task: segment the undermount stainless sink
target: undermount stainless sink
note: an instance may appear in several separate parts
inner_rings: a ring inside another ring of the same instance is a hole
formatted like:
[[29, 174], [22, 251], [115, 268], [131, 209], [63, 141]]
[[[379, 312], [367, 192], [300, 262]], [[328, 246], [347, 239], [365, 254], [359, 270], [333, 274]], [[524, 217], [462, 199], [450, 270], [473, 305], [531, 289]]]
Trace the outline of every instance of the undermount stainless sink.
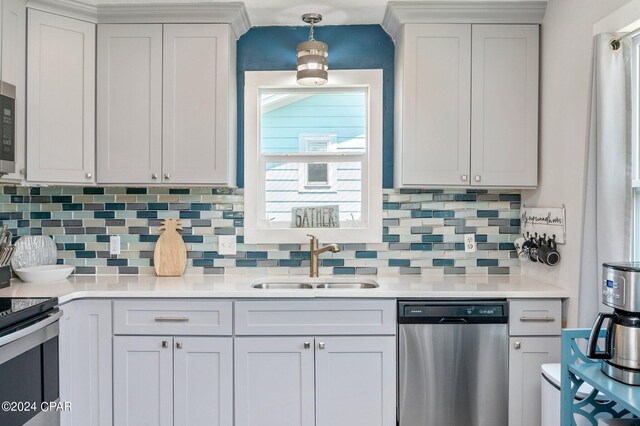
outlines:
[[368, 281], [323, 281], [317, 282], [271, 282], [267, 281], [254, 283], [250, 286], [255, 289], [293, 290], [300, 289], [374, 289], [379, 287], [378, 283], [372, 280]]
[[261, 282], [259, 283], [255, 283], [251, 285], [252, 288], [259, 289], [288, 289], [286, 290], [293, 289], [312, 289], [313, 287], [312, 285], [303, 283], [287, 282]]

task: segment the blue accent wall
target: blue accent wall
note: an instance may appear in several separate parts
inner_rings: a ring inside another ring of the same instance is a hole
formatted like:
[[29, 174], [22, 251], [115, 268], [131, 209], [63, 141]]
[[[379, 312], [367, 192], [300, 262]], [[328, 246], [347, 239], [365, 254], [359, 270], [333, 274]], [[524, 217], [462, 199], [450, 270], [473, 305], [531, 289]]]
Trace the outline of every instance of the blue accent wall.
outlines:
[[[348, 26], [318, 26], [315, 31], [315, 38], [329, 44], [329, 76], [332, 69], [383, 69], [383, 187], [393, 188], [393, 164], [394, 64], [394, 45], [390, 36], [378, 25], [350, 25]], [[271, 26], [273, 27], [253, 27], [237, 41], [237, 85], [238, 115], [237, 156], [238, 160], [237, 183], [239, 187], [244, 187], [244, 71], [296, 70], [296, 47], [298, 43], [307, 40], [309, 31], [308, 27]]]

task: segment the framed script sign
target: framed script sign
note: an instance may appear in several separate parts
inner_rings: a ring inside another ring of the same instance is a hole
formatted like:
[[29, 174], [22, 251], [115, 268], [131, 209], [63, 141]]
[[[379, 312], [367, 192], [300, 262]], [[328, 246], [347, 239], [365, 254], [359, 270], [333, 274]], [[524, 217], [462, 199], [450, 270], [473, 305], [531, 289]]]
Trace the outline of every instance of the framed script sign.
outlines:
[[556, 208], [526, 207], [523, 206], [521, 210], [521, 233], [525, 235], [528, 233], [532, 236], [536, 233], [540, 236], [546, 235], [549, 238], [553, 238], [554, 234], [557, 243], [565, 243], [566, 233], [566, 214], [564, 206]]
[[339, 227], [339, 205], [327, 205], [325, 206], [301, 207], [293, 207], [291, 213], [291, 228], [335, 228]]

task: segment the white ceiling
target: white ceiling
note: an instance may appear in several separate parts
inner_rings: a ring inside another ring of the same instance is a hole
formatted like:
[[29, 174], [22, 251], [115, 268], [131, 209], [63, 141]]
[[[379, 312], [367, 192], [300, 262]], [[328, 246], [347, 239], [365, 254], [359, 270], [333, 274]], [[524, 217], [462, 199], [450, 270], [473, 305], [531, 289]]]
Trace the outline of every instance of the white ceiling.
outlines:
[[[388, 0], [318, 0], [306, 2], [298, 0], [244, 0], [251, 22], [252, 26], [285, 25], [305, 25], [301, 20], [302, 14], [310, 12], [323, 14], [323, 25], [368, 24], [378, 24], [382, 22]], [[131, 4], [154, 3], [206, 3], [212, 0], [83, 0], [95, 4]], [[241, 0], [215, 0], [221, 3], [243, 1]], [[452, 2], [457, 0], [440, 0], [444, 2]], [[407, 0], [411, 1], [424, 1], [422, 0]], [[471, 0], [475, 1], [487, 1], [485, 0]], [[521, 1], [519, 0], [506, 0], [510, 1]]]

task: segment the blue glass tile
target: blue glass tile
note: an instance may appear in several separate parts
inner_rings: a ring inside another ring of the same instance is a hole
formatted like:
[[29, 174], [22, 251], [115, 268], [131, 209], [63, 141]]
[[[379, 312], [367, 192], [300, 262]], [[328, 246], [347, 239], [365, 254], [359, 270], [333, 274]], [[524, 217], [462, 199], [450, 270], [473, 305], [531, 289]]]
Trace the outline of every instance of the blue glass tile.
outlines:
[[344, 259], [321, 259], [321, 265], [324, 267], [337, 267], [344, 266]]
[[117, 259], [113, 258], [115, 259], [107, 259], [107, 266], [127, 266], [128, 264], [128, 260], [126, 259]]
[[430, 251], [432, 250], [432, 243], [411, 243], [411, 250], [415, 250]]
[[148, 203], [148, 209], [151, 210], [168, 210], [168, 203]]
[[243, 244], [244, 242], [244, 237], [243, 235], [240, 235], [236, 236], [236, 243], [239, 244]]
[[246, 257], [250, 259], [267, 259], [267, 252], [265, 251], [247, 251], [246, 253]]
[[219, 259], [225, 257], [221, 255], [216, 251], [204, 251], [202, 255], [203, 255], [203, 258], [210, 259]]
[[31, 219], [50, 219], [51, 217], [51, 212], [31, 212], [30, 215]]
[[150, 242], [154, 243], [158, 241], [159, 235], [140, 235], [139, 240], [141, 242]]
[[97, 235], [96, 237], [96, 241], [99, 242], [106, 243], [110, 242], [110, 236], [108, 235]]
[[192, 203], [190, 204], [190, 208], [191, 210], [202, 211], [208, 211], [212, 209], [212, 207], [211, 203]]
[[430, 218], [434, 217], [434, 212], [431, 210], [413, 210], [415, 211], [411, 211], [411, 217], [414, 218]]
[[30, 225], [30, 221], [28, 220], [18, 220], [17, 222], [17, 226], [18, 228], [22, 228], [29, 227]]
[[183, 194], [185, 195], [190, 194], [190, 190], [187, 188], [170, 188], [169, 190], [169, 194]]
[[72, 197], [70, 196], [52, 196], [51, 199], [52, 203], [71, 203], [72, 201]]
[[290, 258], [293, 259], [310, 259], [310, 253], [307, 251], [291, 251], [290, 254]]
[[391, 242], [389, 243], [399, 242], [400, 240], [400, 236], [398, 235], [383, 235], [383, 239], [382, 237], [383, 242]]
[[75, 254], [76, 258], [96, 258], [96, 252], [94, 251], [76, 251]]
[[513, 243], [499, 243], [498, 248], [500, 250], [515, 250], [515, 247]]
[[298, 267], [302, 264], [300, 259], [279, 259], [278, 262], [279, 266], [284, 267]]
[[147, 189], [145, 188], [126, 188], [126, 194], [147, 194]]
[[65, 243], [64, 246], [64, 250], [85, 250], [85, 244], [83, 243]]
[[[386, 210], [399, 210], [400, 206], [400, 204], [398, 203], [383, 203], [383, 209]], [[354, 272], [355, 274], [355, 269]]]
[[226, 219], [241, 219], [244, 217], [243, 212], [228, 211], [224, 211], [223, 214], [223, 218]]
[[487, 241], [487, 235], [485, 234], [476, 234], [475, 237], [475, 239], [477, 243], [479, 242], [486, 243]]
[[454, 250], [458, 251], [462, 251], [466, 249], [465, 248], [464, 243], [455, 243]]
[[182, 237], [185, 243], [202, 243], [203, 241], [203, 236], [201, 235], [182, 235]]
[[476, 200], [476, 194], [470, 193], [466, 193], [468, 194], [455, 194], [455, 201], [470, 202], [475, 202]]
[[96, 187], [84, 187], [83, 190], [83, 194], [88, 195], [103, 195], [104, 193], [104, 188]]
[[183, 219], [200, 219], [201, 215], [200, 211], [180, 211], [179, 213], [179, 217]]
[[423, 235], [422, 236], [422, 241], [423, 243], [443, 242], [443, 235], [437, 235], [425, 234]]
[[410, 265], [410, 260], [408, 259], [389, 259], [388, 264], [391, 267], [409, 267]]
[[477, 266], [480, 267], [498, 266], [498, 259], [477, 259]]
[[509, 224], [510, 226], [514, 226], [517, 227], [521, 226], [521, 220], [519, 219], [510, 219]]
[[6, 213], [2, 212], [4, 213], [0, 213], [0, 220], [10, 220], [11, 216], [11, 214], [10, 213]]
[[148, 211], [140, 210], [136, 212], [136, 217], [139, 218], [143, 218], [152, 219], [157, 218], [157, 211]]
[[454, 264], [454, 260], [452, 259], [433, 259], [433, 266], [436, 267], [442, 267], [453, 266]]
[[243, 219], [234, 219], [233, 224], [234, 227], [243, 227], [244, 222]]
[[41, 191], [40, 187], [34, 187], [30, 188], [30, 195], [40, 195]]
[[115, 218], [115, 212], [113, 211], [95, 211], [94, 214], [94, 218], [111, 219]]
[[500, 201], [509, 202], [520, 202], [521, 200], [521, 195], [519, 194], [501, 194], [499, 195], [499, 199]]
[[125, 203], [105, 203], [105, 210], [125, 210], [126, 206], [125, 207]]
[[214, 260], [212, 259], [193, 259], [193, 266], [196, 267], [213, 267]]
[[373, 258], [377, 258], [377, 252], [375, 251], [356, 251], [355, 253], [355, 257], [358, 258], [369, 258], [369, 259]]
[[63, 211], [80, 211], [83, 209], [83, 205], [80, 203], [70, 203], [66, 204], [62, 204], [62, 207]]
[[496, 210], [478, 210], [477, 213], [477, 217], [480, 218], [495, 218], [499, 217], [499, 212]]
[[236, 266], [239, 267], [256, 267], [257, 265], [257, 260], [255, 259], [237, 259], [236, 262]]
[[333, 270], [334, 275], [355, 275], [355, 267], [334, 267]]

